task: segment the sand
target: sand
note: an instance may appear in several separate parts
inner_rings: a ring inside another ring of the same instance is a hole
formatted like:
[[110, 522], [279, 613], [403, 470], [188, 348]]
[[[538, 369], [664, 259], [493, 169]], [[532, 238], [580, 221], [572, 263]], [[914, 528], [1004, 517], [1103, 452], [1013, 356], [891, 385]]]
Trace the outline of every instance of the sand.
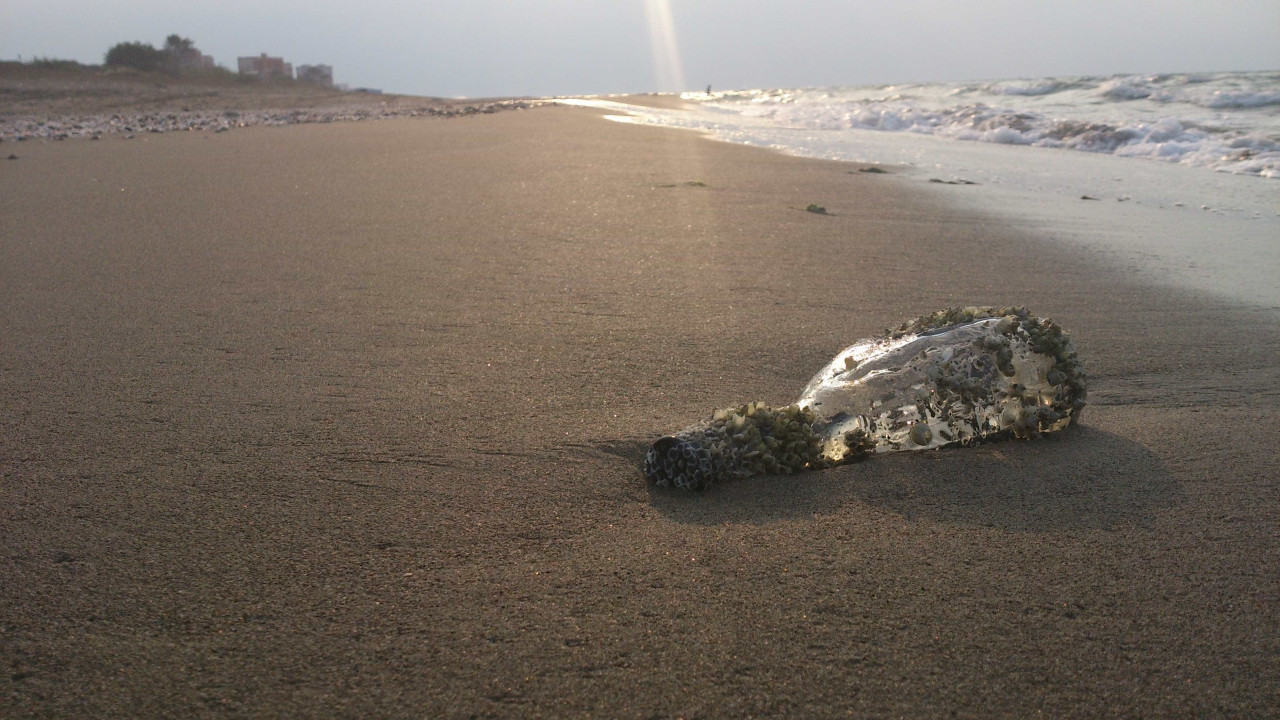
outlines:
[[[606, 123], [593, 109], [543, 108], [449, 120], [426, 118], [2, 146], [20, 158], [0, 163], [0, 596], [0, 699], [5, 717], [1234, 717], [1265, 717], [1280, 702], [1280, 529], [1276, 473], [1280, 371], [1276, 312], [1155, 286], [1003, 223], [947, 206], [894, 177], [708, 141], [687, 133]], [[946, 304], [1024, 304], [1070, 329], [1093, 381], [1082, 425], [1043, 440], [891, 456], [803, 476], [754, 478], [693, 496], [647, 489], [639, 470], [647, 443], [731, 403], [793, 401], [809, 376], [851, 341]]]

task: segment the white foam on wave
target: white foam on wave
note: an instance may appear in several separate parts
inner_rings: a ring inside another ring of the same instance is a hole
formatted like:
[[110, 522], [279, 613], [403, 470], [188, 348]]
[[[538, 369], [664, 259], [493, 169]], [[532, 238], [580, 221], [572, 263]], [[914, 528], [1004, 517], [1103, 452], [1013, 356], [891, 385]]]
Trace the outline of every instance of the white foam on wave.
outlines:
[[942, 83], [921, 85], [730, 92], [709, 98], [691, 93], [688, 97], [716, 110], [770, 121], [778, 126], [830, 130], [860, 129], [927, 134], [960, 140], [1045, 147], [1146, 158], [1280, 180], [1280, 73], [1229, 73], [1212, 75], [1118, 76], [1107, 78], [1053, 78], [975, 83]]
[[1054, 79], [1043, 79], [1045, 80], [1021, 81], [1015, 81], [993, 84], [988, 87], [989, 91], [996, 94], [1005, 95], [1036, 96], [1046, 95], [1061, 91], [1068, 83]]
[[1205, 79], [1171, 88], [1159, 85], [1142, 78], [1122, 77], [1105, 81], [1098, 88], [1098, 95], [1113, 101], [1146, 100], [1161, 104], [1183, 103], [1210, 109], [1259, 108], [1280, 104], [1280, 91], [1259, 88], [1249, 89], [1224, 89], [1213, 87], [1202, 88], [1193, 86], [1211, 82]]

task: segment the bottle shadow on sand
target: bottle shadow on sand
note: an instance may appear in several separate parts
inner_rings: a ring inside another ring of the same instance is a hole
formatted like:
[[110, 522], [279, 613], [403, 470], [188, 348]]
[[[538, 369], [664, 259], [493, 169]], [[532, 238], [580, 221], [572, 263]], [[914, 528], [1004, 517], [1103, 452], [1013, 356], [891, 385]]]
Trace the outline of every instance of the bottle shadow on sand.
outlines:
[[[779, 520], [830, 513], [856, 502], [915, 520], [993, 527], [1022, 532], [1144, 526], [1156, 510], [1180, 504], [1185, 494], [1157, 456], [1142, 445], [1120, 436], [1087, 426], [1079, 426], [1032, 441], [989, 442], [975, 447], [886, 454], [832, 469], [781, 476], [759, 476], [725, 483], [702, 493], [648, 487], [651, 506], [679, 522], [710, 525], [729, 523], [762, 524]], [[642, 464], [644, 448], [615, 446], [613, 453]]]

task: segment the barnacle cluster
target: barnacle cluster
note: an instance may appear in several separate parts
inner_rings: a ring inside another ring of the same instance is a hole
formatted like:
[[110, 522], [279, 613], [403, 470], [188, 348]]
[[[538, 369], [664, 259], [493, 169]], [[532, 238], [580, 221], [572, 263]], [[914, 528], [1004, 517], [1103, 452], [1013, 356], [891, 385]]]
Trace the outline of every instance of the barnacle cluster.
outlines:
[[757, 403], [718, 412], [710, 419], [656, 442], [646, 458], [645, 474], [654, 484], [699, 490], [726, 479], [762, 473], [785, 473], [840, 464], [875, 453], [964, 445], [1005, 436], [1030, 438], [1066, 427], [1086, 406], [1086, 376], [1069, 337], [1052, 321], [1032, 316], [1025, 308], [982, 307], [950, 308], [913, 320], [843, 350], [809, 382], [796, 405], [777, 410]]
[[645, 477], [655, 485], [702, 491], [714, 483], [759, 474], [789, 474], [817, 466], [821, 461], [822, 438], [813, 431], [814, 413], [796, 405], [775, 409], [761, 402], [753, 402], [739, 407], [717, 410], [710, 419], [658, 440], [648, 452], [645, 464]]
[[[877, 452], [928, 449], [954, 444], [963, 445], [1007, 435], [1026, 439], [1067, 426], [1085, 407], [1086, 376], [1070, 338], [1052, 321], [1032, 316], [1025, 308], [964, 307], [946, 309], [914, 320], [845, 349], [810, 381], [798, 403], [815, 411], [815, 431], [827, 438], [823, 456], [835, 463], [864, 454], [869, 440]], [[850, 445], [845, 438], [856, 430], [860, 446]]]
[[1029, 311], [1023, 307], [1009, 307], [997, 308], [990, 306], [969, 306], [967, 307], [951, 307], [904, 322], [899, 327], [885, 330], [884, 335], [891, 339], [897, 339], [907, 335], [916, 335], [960, 324], [993, 317], [1002, 318], [1006, 317], [1013, 318], [1029, 317]]

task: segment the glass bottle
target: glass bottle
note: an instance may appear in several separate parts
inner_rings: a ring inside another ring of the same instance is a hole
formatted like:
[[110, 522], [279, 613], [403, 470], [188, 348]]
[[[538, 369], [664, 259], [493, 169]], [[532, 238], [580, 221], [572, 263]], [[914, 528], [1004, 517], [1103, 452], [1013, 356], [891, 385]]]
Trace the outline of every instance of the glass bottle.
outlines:
[[837, 465], [872, 454], [963, 445], [1006, 436], [1030, 438], [1066, 427], [1085, 407], [1086, 376], [1069, 337], [1054, 322], [1032, 316], [1025, 308], [953, 307], [909, 322], [846, 348], [810, 380], [796, 404], [777, 409], [758, 402], [716, 411], [711, 418], [655, 442], [646, 456], [644, 475], [655, 484], [699, 491], [724, 480], [765, 473], [782, 474]]

